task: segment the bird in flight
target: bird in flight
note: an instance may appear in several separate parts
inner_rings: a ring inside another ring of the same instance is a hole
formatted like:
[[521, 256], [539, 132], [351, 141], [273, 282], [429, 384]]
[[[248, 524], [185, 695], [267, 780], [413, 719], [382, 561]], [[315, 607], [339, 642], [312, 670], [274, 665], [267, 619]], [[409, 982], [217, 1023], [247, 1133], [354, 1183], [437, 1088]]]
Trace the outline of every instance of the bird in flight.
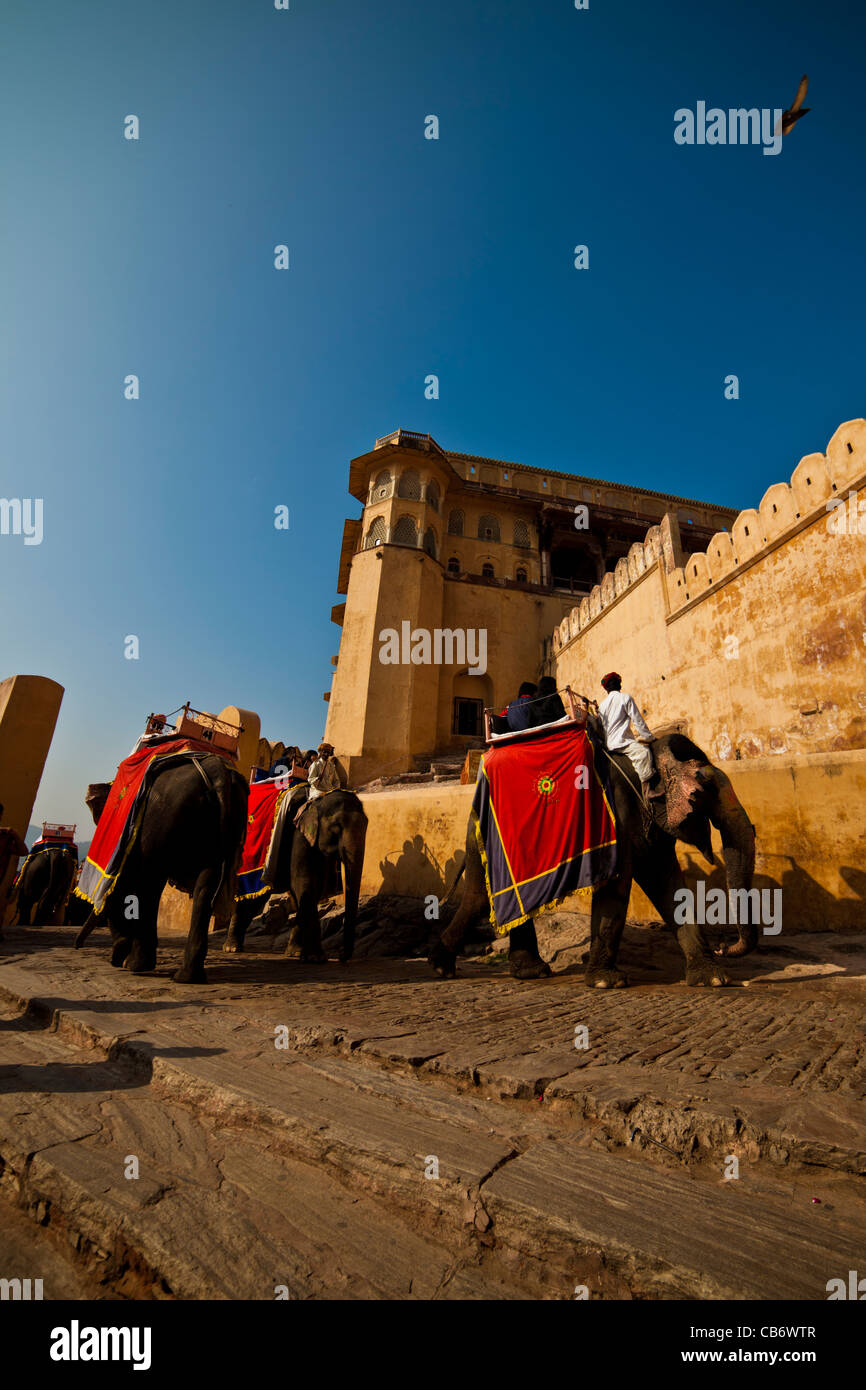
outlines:
[[790, 108], [782, 112], [781, 121], [781, 135], [787, 135], [793, 129], [797, 121], [812, 109], [801, 106], [807, 92], [809, 79], [805, 74], [801, 79], [795, 98]]

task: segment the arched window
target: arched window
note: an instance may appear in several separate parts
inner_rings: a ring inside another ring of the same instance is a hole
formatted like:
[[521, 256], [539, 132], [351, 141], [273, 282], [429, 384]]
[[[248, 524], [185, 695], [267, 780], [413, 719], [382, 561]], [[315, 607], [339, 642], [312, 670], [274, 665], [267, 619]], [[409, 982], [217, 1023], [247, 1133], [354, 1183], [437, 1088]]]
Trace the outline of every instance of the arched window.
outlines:
[[384, 543], [387, 539], [387, 529], [384, 517], [378, 516], [372, 522], [366, 534], [363, 544], [363, 550], [373, 548]]
[[478, 526], [478, 538], [497, 542], [500, 541], [500, 532], [499, 521], [495, 516], [489, 515], [485, 515], [480, 518]]
[[428, 481], [426, 488], [426, 501], [435, 511], [439, 512], [439, 489], [437, 483], [432, 479]]
[[488, 562], [483, 564], [482, 569], [482, 577], [490, 579], [495, 577], [493, 565]]
[[519, 583], [527, 583], [527, 571], [522, 567], [517, 569], [516, 574], [516, 581]]
[[530, 544], [530, 538], [529, 531], [526, 521], [519, 519], [514, 522], [514, 528], [513, 543], [515, 547], [524, 548], [529, 548]]
[[401, 498], [415, 500], [420, 500], [421, 492], [420, 475], [414, 470], [410, 469], [403, 472], [399, 479], [397, 496]]
[[464, 514], [462, 510], [454, 509], [449, 513], [448, 528], [448, 535], [464, 536]]
[[459, 574], [461, 571], [459, 559], [455, 556], [452, 556], [448, 562], [447, 569], [449, 574]]
[[391, 495], [393, 482], [392, 477], [389, 471], [384, 470], [377, 476], [373, 485], [372, 492], [371, 501], [378, 501], [383, 500]]
[[424, 551], [433, 558], [437, 559], [436, 536], [432, 527], [428, 527], [424, 533], [423, 544]]
[[392, 535], [392, 541], [397, 544], [412, 546], [417, 546], [417, 529], [415, 519], [408, 515], [403, 515], [398, 520]]

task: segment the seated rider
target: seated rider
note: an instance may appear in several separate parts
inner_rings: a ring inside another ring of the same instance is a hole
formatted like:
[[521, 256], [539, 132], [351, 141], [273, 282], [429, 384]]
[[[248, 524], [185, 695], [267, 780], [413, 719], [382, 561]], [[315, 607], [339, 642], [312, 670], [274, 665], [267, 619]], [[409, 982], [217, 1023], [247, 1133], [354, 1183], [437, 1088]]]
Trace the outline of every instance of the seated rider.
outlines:
[[533, 706], [532, 702], [537, 692], [537, 686], [531, 682], [524, 682], [519, 689], [517, 699], [509, 703], [505, 712], [505, 717], [509, 731], [520, 731], [525, 730], [533, 726]]
[[557, 691], [555, 678], [546, 675], [539, 681], [537, 689], [537, 697], [533, 702], [533, 725], [540, 725], [550, 723], [563, 718], [565, 714], [565, 709], [562, 701]]
[[334, 754], [333, 746], [324, 742], [319, 745], [318, 754], [308, 770], [309, 799], [314, 799], [334, 790], [343, 789], [347, 786], [348, 780], [346, 771]]
[[[599, 707], [599, 715], [604, 728], [606, 746], [610, 752], [624, 752], [632, 763], [640, 779], [644, 801], [664, 796], [648, 745], [654, 737], [645, 722], [633, 697], [621, 688], [621, 676], [614, 671], [602, 676], [601, 683], [607, 694]], [[637, 738], [632, 737], [632, 728], [637, 733]]]

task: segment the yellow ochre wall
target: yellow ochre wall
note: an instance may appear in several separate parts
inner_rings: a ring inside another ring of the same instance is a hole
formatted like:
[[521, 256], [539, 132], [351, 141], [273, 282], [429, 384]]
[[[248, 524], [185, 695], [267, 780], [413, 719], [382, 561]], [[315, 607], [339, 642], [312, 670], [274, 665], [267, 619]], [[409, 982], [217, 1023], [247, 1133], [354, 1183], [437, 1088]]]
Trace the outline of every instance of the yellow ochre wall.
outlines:
[[[756, 888], [782, 888], [783, 931], [863, 928], [866, 914], [866, 847], [862, 809], [866, 804], [866, 749], [800, 757], [794, 769], [779, 759], [762, 758], [732, 763], [727, 769], [735, 791], [757, 828]], [[463, 860], [467, 821], [474, 788], [433, 784], [370, 793], [362, 798], [369, 821], [362, 888], [364, 894], [392, 892], [419, 898], [448, 891]], [[678, 843], [677, 850], [688, 883], [702, 877], [715, 886], [723, 885], [719, 835], [713, 830], [714, 868], [693, 848]], [[632, 891], [629, 912], [636, 918], [659, 921], [657, 913], [637, 886]], [[576, 911], [589, 912], [589, 897], [576, 894], [567, 905]]]
[[866, 502], [866, 421], [856, 420], [839, 427], [824, 455], [810, 455], [799, 464], [790, 483], [772, 486], [758, 509], [741, 513], [730, 531], [715, 535], [706, 554], [681, 556], [675, 518], [669, 516], [648, 534], [642, 555], [629, 555], [629, 564], [564, 618], [552, 635], [558, 683], [602, 699], [599, 678], [606, 670], [618, 669], [652, 729], [685, 720], [689, 736], [730, 773], [737, 759], [775, 758], [788, 765], [803, 755], [866, 748], [866, 514], [862, 517], [863, 533], [830, 534], [826, 504], [829, 498], [843, 498], [849, 516], [849, 493]]

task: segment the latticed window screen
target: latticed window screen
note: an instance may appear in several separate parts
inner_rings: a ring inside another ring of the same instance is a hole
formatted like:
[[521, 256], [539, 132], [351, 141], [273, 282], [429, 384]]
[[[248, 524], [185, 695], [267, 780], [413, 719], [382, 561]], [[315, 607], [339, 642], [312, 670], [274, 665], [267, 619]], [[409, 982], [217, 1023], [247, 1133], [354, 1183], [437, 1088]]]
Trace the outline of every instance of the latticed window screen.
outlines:
[[498, 518], [491, 515], [485, 515], [480, 518], [478, 526], [478, 538], [500, 542], [500, 528]]
[[407, 515], [403, 515], [398, 520], [393, 532], [392, 539], [394, 543], [413, 546], [417, 546], [417, 529], [415, 519]]
[[486, 578], [495, 578], [493, 565], [489, 563], [485, 563], [482, 568], [482, 576]]
[[528, 525], [523, 519], [517, 519], [514, 524], [514, 546], [521, 548], [529, 548], [530, 544], [530, 538]]
[[426, 498], [427, 502], [432, 508], [438, 512], [439, 508], [439, 489], [435, 480], [430, 480], [427, 485], [426, 490]]
[[387, 528], [384, 518], [380, 516], [375, 518], [367, 531], [363, 546], [364, 549], [373, 548], [385, 542], [387, 538]]
[[527, 583], [527, 571], [523, 568], [518, 568], [516, 575], [516, 581], [520, 583]]
[[447, 568], [449, 573], [456, 574], [460, 574], [460, 560], [456, 557], [451, 557], [448, 562]]
[[448, 523], [448, 534], [452, 535], [461, 536], [464, 534], [464, 514], [462, 510], [457, 509], [450, 511]]
[[414, 470], [406, 470], [401, 474], [398, 484], [398, 497], [413, 500], [421, 500], [421, 484], [419, 474]]
[[390, 496], [392, 491], [392, 476], [386, 469], [378, 475], [375, 481], [373, 489], [372, 500], [377, 501], [383, 500]]

